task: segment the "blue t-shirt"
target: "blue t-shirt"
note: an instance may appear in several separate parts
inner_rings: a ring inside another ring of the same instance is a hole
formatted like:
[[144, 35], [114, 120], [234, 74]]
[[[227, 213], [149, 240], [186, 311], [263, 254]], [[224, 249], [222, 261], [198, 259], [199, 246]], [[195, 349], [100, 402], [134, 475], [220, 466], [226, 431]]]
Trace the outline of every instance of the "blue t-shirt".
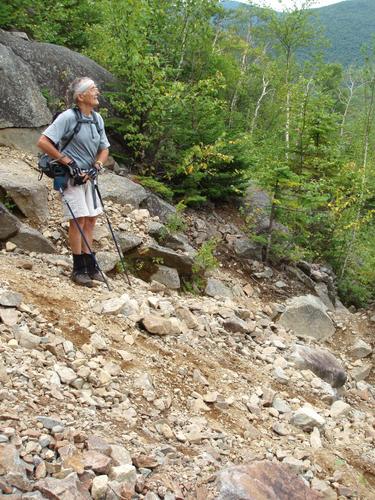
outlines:
[[75, 160], [78, 166], [83, 169], [89, 168], [94, 162], [99, 151], [108, 148], [110, 145], [105, 132], [103, 119], [100, 114], [95, 112], [96, 119], [99, 125], [100, 132], [99, 134], [92, 116], [81, 115], [85, 122], [81, 124], [79, 132], [73, 138], [69, 143], [65, 149], [63, 145], [71, 136], [77, 123], [76, 115], [72, 108], [60, 113], [54, 122], [42, 133], [60, 147], [68, 157]]

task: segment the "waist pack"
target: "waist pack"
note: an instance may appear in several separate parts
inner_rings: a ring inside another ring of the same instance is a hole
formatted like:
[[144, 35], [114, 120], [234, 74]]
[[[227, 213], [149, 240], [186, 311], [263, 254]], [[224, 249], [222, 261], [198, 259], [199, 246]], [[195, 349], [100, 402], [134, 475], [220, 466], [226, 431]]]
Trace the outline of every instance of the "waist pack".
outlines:
[[64, 176], [68, 173], [66, 168], [55, 160], [50, 157], [46, 154], [42, 154], [39, 158], [38, 163], [38, 168], [40, 173], [39, 180], [45, 175], [50, 178], [54, 179], [56, 177], [60, 176]]

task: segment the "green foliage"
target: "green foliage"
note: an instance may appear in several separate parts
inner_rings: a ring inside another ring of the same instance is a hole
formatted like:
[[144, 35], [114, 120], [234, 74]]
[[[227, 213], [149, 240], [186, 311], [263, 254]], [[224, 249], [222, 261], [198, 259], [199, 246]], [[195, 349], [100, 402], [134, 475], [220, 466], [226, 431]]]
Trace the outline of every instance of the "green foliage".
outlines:
[[146, 188], [149, 189], [161, 197], [169, 201], [171, 201], [173, 197], [173, 192], [171, 188], [165, 184], [158, 180], [151, 177], [141, 176], [135, 176], [134, 180]]
[[216, 239], [210, 239], [202, 244], [194, 258], [194, 263], [192, 269], [194, 274], [202, 277], [206, 273], [215, 269], [218, 267], [219, 263], [217, 259], [214, 254], [216, 248], [218, 243]]
[[183, 217], [183, 213], [186, 208], [186, 206], [182, 200], [176, 206], [176, 212], [169, 215], [167, 221], [164, 226], [169, 234], [174, 234], [180, 232], [184, 232], [186, 229], [186, 223]]
[[192, 269], [193, 273], [191, 278], [189, 281], [185, 280], [182, 287], [185, 292], [191, 293], [197, 295], [203, 293], [206, 283], [206, 274], [218, 267], [219, 263], [214, 253], [218, 243], [217, 239], [210, 239], [202, 244], [194, 258], [194, 263]]
[[13, 200], [4, 190], [0, 188], [0, 203], [2, 204], [12, 213], [16, 211], [17, 207]]
[[24, 30], [35, 40], [63, 45], [76, 50], [82, 50], [87, 46], [88, 40], [86, 29], [90, 26], [94, 25], [100, 21], [100, 14], [95, 1], [89, 0], [65, 0], [59, 1], [43, 0], [2, 0], [0, 8], [0, 27], [7, 29], [15, 29]]

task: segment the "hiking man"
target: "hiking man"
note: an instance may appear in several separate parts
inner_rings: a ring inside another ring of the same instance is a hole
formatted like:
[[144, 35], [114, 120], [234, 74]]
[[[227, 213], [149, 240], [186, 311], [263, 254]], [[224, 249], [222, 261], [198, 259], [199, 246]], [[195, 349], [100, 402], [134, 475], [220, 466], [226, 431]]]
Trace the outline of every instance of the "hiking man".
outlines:
[[[102, 208], [96, 199], [94, 182], [108, 157], [110, 145], [106, 136], [103, 119], [94, 109], [98, 104], [99, 91], [94, 81], [87, 77], [75, 79], [68, 88], [67, 99], [68, 103], [74, 107], [62, 112], [42, 134], [37, 144], [42, 151], [65, 167], [67, 173], [64, 178], [55, 179], [55, 183], [63, 181], [62, 188], [64, 192], [64, 198], [68, 203], [91, 249], [93, 234], [97, 216], [102, 213]], [[102, 276], [96, 264], [96, 259], [90, 252], [67, 206], [64, 205], [65, 218], [69, 220], [69, 242], [73, 257], [73, 271], [71, 277], [76, 284], [90, 287], [94, 286], [93, 280], [104, 281]]]

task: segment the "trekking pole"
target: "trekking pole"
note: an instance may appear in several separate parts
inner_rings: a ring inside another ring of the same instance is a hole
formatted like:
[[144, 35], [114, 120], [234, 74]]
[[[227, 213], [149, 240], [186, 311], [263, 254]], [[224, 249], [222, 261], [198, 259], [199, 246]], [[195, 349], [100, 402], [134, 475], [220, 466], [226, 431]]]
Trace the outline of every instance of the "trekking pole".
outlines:
[[68, 208], [69, 211], [77, 227], [84, 242], [90, 253], [90, 254], [94, 261], [96, 266], [100, 273], [109, 291], [111, 290], [105, 275], [101, 269], [98, 263], [95, 255], [91, 249], [86, 237], [83, 232], [83, 231], [76, 218], [70, 206], [63, 193], [63, 189], [59, 187], [59, 191], [61, 195], [63, 200]]
[[104, 203], [103, 202], [102, 197], [97, 184], [96, 179], [93, 182], [101, 204], [104, 213], [114, 242], [119, 256], [122, 267], [126, 275], [129, 286], [132, 287], [129, 276], [126, 269], [124, 257], [118, 243], [108, 216], [104, 207]]

